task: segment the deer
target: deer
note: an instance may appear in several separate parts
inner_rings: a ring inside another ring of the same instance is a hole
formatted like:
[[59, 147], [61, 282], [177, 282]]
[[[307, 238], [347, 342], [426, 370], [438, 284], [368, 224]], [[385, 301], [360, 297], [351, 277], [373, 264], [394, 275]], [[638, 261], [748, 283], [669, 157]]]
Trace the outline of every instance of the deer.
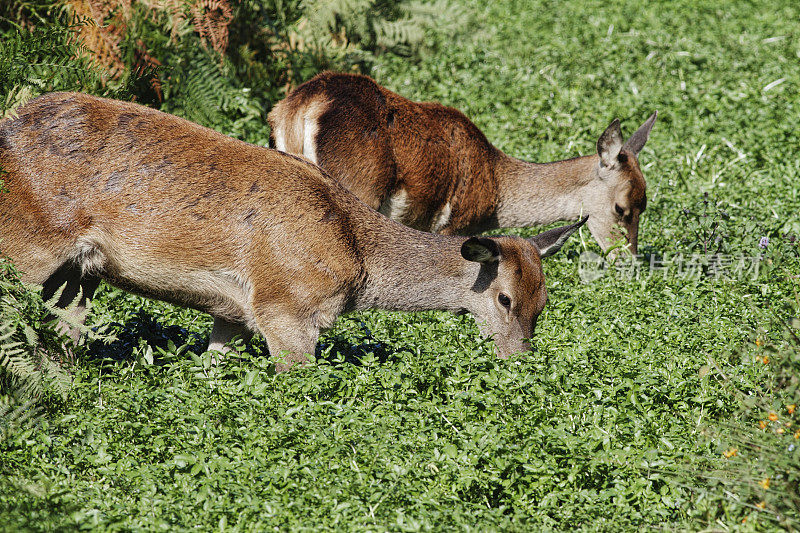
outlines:
[[268, 113], [271, 146], [281, 151], [299, 155], [320, 166], [372, 208], [401, 223], [420, 230], [451, 235], [473, 235], [490, 229], [542, 225], [590, 214], [588, 229], [604, 252], [618, 241], [626, 241], [628, 251], [637, 254], [640, 215], [646, 208], [646, 184], [637, 157], [646, 142], [658, 114], [654, 112], [628, 140], [623, 142], [619, 119], [615, 119], [599, 137], [596, 154], [542, 164], [523, 161], [507, 155], [492, 145], [481, 131], [459, 110], [436, 103], [411, 101], [383, 87], [365, 75], [324, 72], [295, 88]]
[[547, 297], [541, 259], [557, 252], [586, 219], [524, 239], [516, 236], [464, 237], [425, 233], [400, 224], [370, 208], [318, 167], [301, 158], [240, 141], [177, 117], [143, 105], [68, 92], [42, 95], [21, 106], [13, 116], [0, 121], [0, 164], [5, 191], [0, 194], [0, 252], [15, 264], [25, 283], [42, 285], [42, 296], [83, 321], [100, 280], [130, 292], [209, 313], [214, 319], [208, 349], [224, 351], [230, 338], [250, 332], [262, 333], [279, 372], [305, 363], [314, 351], [321, 330], [330, 327], [341, 313], [375, 308], [400, 311], [441, 310], [472, 313], [483, 335], [492, 337], [499, 358], [526, 351]]

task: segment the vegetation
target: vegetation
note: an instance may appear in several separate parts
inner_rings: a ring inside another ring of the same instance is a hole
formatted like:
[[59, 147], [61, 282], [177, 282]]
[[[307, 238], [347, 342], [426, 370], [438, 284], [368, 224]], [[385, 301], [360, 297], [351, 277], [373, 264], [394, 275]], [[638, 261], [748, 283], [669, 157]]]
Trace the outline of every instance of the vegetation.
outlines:
[[[70, 367], [70, 393], [22, 391], [10, 365], [2, 363], [2, 418], [0, 450], [0, 524], [8, 530], [263, 529], [476, 530], [628, 530], [636, 528], [770, 530], [800, 528], [800, 353], [799, 162], [796, 141], [800, 6], [793, 2], [639, 2], [455, 1], [430, 7], [410, 2], [205, 2], [131, 1], [115, 72], [74, 35], [87, 27], [52, 2], [14, 0], [0, 28], [0, 97], [5, 109], [43, 90], [77, 89], [141, 101], [185, 116], [246, 140], [263, 143], [268, 135], [265, 113], [287, 88], [322, 68], [361, 69], [409, 98], [441, 101], [463, 110], [503, 151], [539, 162], [593, 152], [597, 135], [617, 116], [628, 133], [656, 108], [660, 117], [640, 158], [648, 184], [648, 208], [641, 222], [639, 260], [588, 270], [587, 253], [600, 251], [586, 234], [545, 264], [550, 300], [537, 328], [534, 352], [511, 360], [496, 360], [470, 317], [435, 312], [411, 314], [368, 312], [343, 317], [322, 339], [313, 365], [275, 376], [264, 343], [257, 339], [215, 367], [203, 349], [212, 321], [205, 315], [102, 287], [89, 317], [91, 327], [109, 324], [116, 341], [90, 341]], [[34, 348], [24, 330], [54, 341], [44, 305], [16, 282], [10, 268], [0, 287], [0, 325], [15, 319], [15, 341]], [[227, 47], [197, 28], [193, 12], [227, 5]], [[460, 23], [445, 26], [437, 12]]]

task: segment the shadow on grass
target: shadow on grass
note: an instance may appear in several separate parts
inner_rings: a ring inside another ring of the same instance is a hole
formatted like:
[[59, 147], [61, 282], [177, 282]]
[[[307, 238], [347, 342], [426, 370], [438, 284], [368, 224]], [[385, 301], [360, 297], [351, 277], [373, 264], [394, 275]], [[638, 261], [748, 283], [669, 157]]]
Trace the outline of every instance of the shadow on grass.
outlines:
[[[163, 326], [152, 315], [140, 310], [135, 316], [124, 324], [116, 323], [109, 323], [109, 330], [114, 332], [115, 340], [108, 342], [101, 340], [96, 340], [89, 343], [87, 347], [87, 357], [92, 360], [123, 361], [132, 361], [135, 357], [135, 353], [141, 346], [146, 345], [166, 351], [170, 350], [171, 345], [177, 347], [188, 345], [188, 350], [199, 354], [206, 350], [207, 340], [188, 330], [176, 325]], [[159, 364], [164, 363], [155, 357], [154, 363]]]
[[359, 344], [355, 345], [350, 340], [338, 335], [318, 344], [316, 348], [316, 359], [323, 359], [333, 366], [342, 362], [358, 366], [363, 366], [362, 359], [370, 355], [374, 356], [382, 364], [396, 361], [400, 358], [396, 354], [397, 350], [394, 346], [376, 339], [367, 331], [368, 336]]
[[[113, 341], [94, 340], [87, 345], [87, 355], [90, 360], [107, 361], [131, 361], [135, 359], [137, 350], [146, 345], [168, 352], [177, 347], [187, 346], [185, 350], [199, 354], [205, 353], [208, 343], [208, 337], [199, 335], [177, 325], [162, 325], [151, 314], [140, 310], [135, 316], [124, 324], [112, 322], [109, 327], [116, 337]], [[381, 364], [397, 359], [395, 347], [385, 342], [375, 339], [367, 327], [361, 322], [364, 338], [360, 344], [353, 344], [351, 340], [339, 335], [334, 336], [318, 343], [315, 350], [316, 358], [325, 360], [333, 366], [342, 361], [361, 367], [363, 357], [371, 355], [377, 358]], [[255, 336], [246, 343], [238, 342], [235, 350], [226, 354], [226, 358], [244, 360], [241, 354], [268, 354], [268, 349], [264, 340], [259, 336]], [[154, 350], [154, 364], [164, 364], [168, 360], [158, 356], [159, 350]]]

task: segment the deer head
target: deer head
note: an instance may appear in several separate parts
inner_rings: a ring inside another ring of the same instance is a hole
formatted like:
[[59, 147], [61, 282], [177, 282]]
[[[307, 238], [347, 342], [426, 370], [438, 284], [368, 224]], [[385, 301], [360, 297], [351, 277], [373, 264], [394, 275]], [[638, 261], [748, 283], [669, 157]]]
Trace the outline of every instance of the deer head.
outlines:
[[481, 264], [477, 278], [471, 290], [475, 294], [469, 300], [470, 306], [469, 311], [474, 315], [483, 335], [493, 337], [498, 355], [502, 358], [530, 349], [529, 339], [533, 336], [537, 320], [548, 300], [541, 260], [557, 252], [574, 232], [588, 220], [588, 215], [577, 223], [553, 229], [529, 239], [508, 236], [498, 237], [472, 237], [465, 241], [460, 249], [463, 258]]
[[585, 190], [584, 203], [587, 213], [591, 215], [588, 225], [590, 232], [604, 250], [608, 249], [619, 235], [615, 235], [615, 227], [621, 227], [629, 252], [636, 254], [638, 250], [638, 241], [639, 219], [647, 204], [646, 193], [646, 183], [638, 162], [638, 155], [645, 144], [658, 114], [654, 112], [628, 140], [623, 142], [619, 119], [615, 119], [602, 134], [597, 142], [597, 153], [599, 160], [595, 177]]

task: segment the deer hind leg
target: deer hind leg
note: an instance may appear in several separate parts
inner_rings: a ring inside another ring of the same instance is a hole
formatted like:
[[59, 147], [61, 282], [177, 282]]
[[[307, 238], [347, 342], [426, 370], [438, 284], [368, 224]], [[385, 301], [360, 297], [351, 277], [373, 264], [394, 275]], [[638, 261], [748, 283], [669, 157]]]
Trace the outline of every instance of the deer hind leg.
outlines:
[[[218, 317], [214, 317], [214, 322], [209, 341], [208, 351], [217, 351], [224, 354], [231, 350], [227, 345], [234, 337], [239, 336], [246, 342], [252, 337], [252, 331], [243, 324], [229, 321]], [[214, 358], [215, 363], [219, 362], [218, 359]]]
[[67, 320], [61, 320], [58, 327], [61, 332], [69, 334], [73, 341], [77, 343], [81, 332], [79, 326], [84, 324], [89, 303], [100, 282], [100, 278], [90, 274], [82, 274], [80, 266], [72, 262], [63, 265], [44, 282], [42, 296], [45, 301], [50, 301], [60, 292], [54, 306], [63, 309], [67, 309]]

